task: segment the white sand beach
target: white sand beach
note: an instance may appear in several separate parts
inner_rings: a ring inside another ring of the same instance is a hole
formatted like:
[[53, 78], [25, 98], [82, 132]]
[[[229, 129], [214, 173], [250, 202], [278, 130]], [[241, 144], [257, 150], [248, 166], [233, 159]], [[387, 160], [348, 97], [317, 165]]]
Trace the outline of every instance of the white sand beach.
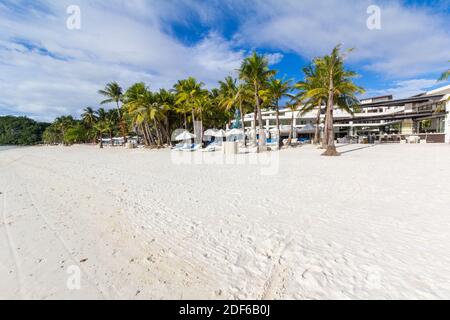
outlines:
[[[231, 164], [205, 163], [213, 154], [204, 155], [203, 163], [179, 164], [171, 151], [128, 150], [119, 148], [102, 150], [90, 146], [24, 148], [0, 151], [0, 299], [7, 299], [367, 299], [450, 299], [450, 144], [422, 145], [343, 146], [338, 149], [344, 154], [337, 158], [320, 157], [321, 151], [311, 146], [282, 151], [273, 159], [275, 171], [263, 173], [259, 165], [248, 163]], [[71, 265], [81, 269], [81, 287], [72, 291], [67, 285]], [[241, 162], [251, 155], [238, 155]]]

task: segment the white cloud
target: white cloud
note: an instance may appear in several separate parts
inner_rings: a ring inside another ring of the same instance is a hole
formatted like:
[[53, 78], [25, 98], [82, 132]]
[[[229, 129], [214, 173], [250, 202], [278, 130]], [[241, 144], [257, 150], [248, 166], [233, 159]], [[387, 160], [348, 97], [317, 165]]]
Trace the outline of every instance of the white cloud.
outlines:
[[[450, 37], [446, 19], [437, 8], [432, 12], [422, 7], [405, 7], [404, 2], [376, 1], [382, 10], [382, 29], [371, 31], [366, 28], [367, 8], [373, 1], [338, 0], [334, 1], [302, 0], [238, 0], [212, 0], [207, 3], [195, 0], [167, 0], [163, 1], [129, 0], [100, 1], [78, 0], [82, 15], [81, 31], [69, 31], [66, 27], [66, 8], [74, 2], [70, 0], [13, 1], [3, 0], [0, 6], [0, 112], [33, 115], [37, 118], [48, 120], [64, 113], [76, 114], [87, 105], [95, 107], [101, 98], [95, 92], [108, 81], [117, 81], [126, 87], [134, 82], [145, 81], [154, 89], [171, 87], [176, 80], [193, 75], [211, 87], [227, 74], [234, 74], [246, 52], [236, 48], [264, 49], [272, 65], [279, 63], [286, 52], [295, 52], [307, 58], [326, 53], [337, 43], [343, 42], [345, 47], [356, 47], [356, 51], [351, 54], [349, 62], [372, 71], [380, 78], [402, 79], [386, 90], [404, 96], [421, 92], [426, 86], [431, 85], [430, 72], [438, 73], [448, 68]], [[177, 39], [171, 27], [174, 22], [185, 27], [202, 23], [210, 28], [200, 41], [194, 44], [187, 44]], [[221, 36], [224, 19], [231, 19], [234, 24], [232, 41]], [[34, 47], [27, 47], [24, 40], [33, 43]], [[408, 82], [406, 78], [420, 78]]]
[[266, 54], [265, 56], [268, 60], [269, 65], [275, 65], [281, 62], [284, 57], [284, 55], [280, 53], [269, 53], [271, 54]]
[[390, 94], [394, 96], [394, 98], [398, 99], [410, 97], [419, 94], [424, 93], [435, 87], [436, 87], [437, 83], [436, 79], [413, 79], [409, 80], [405, 80], [395, 81], [392, 87], [390, 88], [374, 90], [368, 90], [364, 96], [365, 97], [370, 97], [386, 95]]
[[[219, 80], [237, 69], [244, 55], [242, 51], [235, 49], [217, 33], [211, 33], [198, 43], [191, 46], [186, 45], [164, 32], [160, 16], [164, 13], [164, 19], [176, 19], [180, 13], [174, 3], [159, 2], [155, 4], [143, 0], [125, 1], [109, 1], [103, 4], [83, 0], [78, 2], [81, 8], [82, 18], [81, 30], [71, 31], [66, 28], [66, 8], [72, 1], [48, 1], [44, 3], [47, 9], [35, 10], [35, 6], [24, 5], [11, 11], [11, 6], [0, 6], [0, 79], [0, 109], [6, 109], [11, 113], [32, 115], [40, 119], [50, 120], [54, 117], [66, 113], [77, 114], [85, 106], [93, 106], [102, 99], [95, 92], [109, 81], [117, 81], [126, 87], [134, 82], [145, 81], [155, 90], [161, 87], [170, 88], [177, 80], [190, 76], [194, 76], [211, 87]], [[22, 9], [27, 12], [25, 20], [21, 13]], [[32, 49], [27, 43], [33, 43]]]
[[370, 0], [355, 1], [351, 0], [326, 1], [308, 0], [273, 0], [259, 1], [246, 2], [247, 6], [252, 7], [253, 13], [246, 13], [243, 26], [236, 38], [239, 42], [282, 50], [292, 51], [309, 58], [329, 52], [337, 43], [343, 43], [345, 47], [355, 47], [356, 51], [350, 57], [350, 62], [365, 62], [365, 68], [393, 77], [409, 77], [431, 72], [439, 71], [448, 59], [450, 50], [450, 31], [448, 27], [448, 16], [440, 15], [439, 10], [432, 11], [421, 7], [407, 7], [398, 1], [376, 1], [381, 9], [381, 30], [368, 30], [366, 23], [368, 6], [375, 3]]

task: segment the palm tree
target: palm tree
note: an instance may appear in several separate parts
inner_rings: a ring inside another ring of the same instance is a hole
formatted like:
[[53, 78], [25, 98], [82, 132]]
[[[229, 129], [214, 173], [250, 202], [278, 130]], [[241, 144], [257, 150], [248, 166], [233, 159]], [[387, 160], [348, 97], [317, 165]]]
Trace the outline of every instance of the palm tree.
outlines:
[[[241, 113], [242, 129], [245, 130], [245, 123], [244, 119], [245, 117], [246, 111], [251, 104], [252, 97], [252, 93], [248, 86], [243, 83], [241, 83], [237, 88], [237, 90], [235, 100], [236, 102], [239, 106], [239, 112]], [[255, 120], [255, 125], [256, 123], [256, 117]]]
[[233, 117], [233, 113], [227, 110], [221, 105], [223, 102], [223, 97], [219, 88], [213, 88], [208, 92], [207, 97], [208, 95], [209, 104], [206, 109], [203, 110], [204, 115], [203, 119], [205, 123], [205, 127], [214, 128], [224, 128], [224, 123], [229, 123]]
[[294, 138], [294, 122], [295, 114], [297, 111], [298, 107], [296, 102], [295, 101], [291, 101], [293, 102], [286, 104], [286, 108], [291, 112], [291, 123], [290, 134], [288, 140], [288, 145], [291, 145]]
[[89, 128], [87, 129], [93, 133], [93, 142], [95, 145], [97, 136], [96, 136], [95, 132], [92, 132], [93, 128], [94, 130], [94, 125], [97, 121], [98, 119], [96, 113], [93, 108], [89, 107], [88, 107], [84, 109], [82, 115], [81, 115], [83, 123]]
[[144, 83], [136, 83], [128, 89], [125, 95], [125, 105], [124, 105], [128, 115], [130, 116], [132, 124], [141, 130], [144, 137], [144, 142], [147, 147], [154, 143], [149, 124], [153, 119], [155, 115], [155, 111], [154, 106], [155, 101], [154, 96]]
[[120, 124], [121, 133], [125, 143], [127, 139], [126, 136], [126, 125], [123, 118], [121, 111], [120, 104], [118, 104], [122, 101], [123, 95], [123, 90], [117, 82], [112, 82], [107, 84], [103, 90], [99, 90], [98, 93], [107, 98], [99, 104], [104, 104], [115, 103], [117, 109], [118, 117]]
[[[238, 92], [237, 80], [230, 76], [227, 76], [223, 81], [219, 81], [219, 97], [218, 95], [219, 106], [224, 109], [225, 112], [232, 114], [234, 114], [236, 107], [236, 96]], [[230, 116], [229, 125], [232, 119]]]
[[75, 119], [71, 116], [62, 116], [55, 119], [54, 124], [57, 129], [60, 133], [62, 138], [63, 144], [64, 142], [64, 137], [68, 129], [74, 125], [75, 123]]
[[268, 99], [270, 104], [272, 104], [276, 111], [276, 125], [278, 136], [279, 146], [281, 147], [282, 143], [281, 138], [280, 124], [279, 113], [279, 103], [282, 98], [291, 96], [289, 93], [292, 89], [290, 85], [290, 80], [285, 81], [280, 79], [271, 78], [268, 83], [268, 88], [264, 91], [263, 95], [265, 94]]
[[315, 133], [313, 143], [318, 145], [320, 142], [320, 124], [321, 116], [323, 109], [323, 104], [327, 99], [327, 94], [320, 95], [318, 94], [311, 96], [311, 92], [316, 89], [321, 87], [324, 83], [324, 79], [316, 65], [313, 62], [313, 64], [303, 69], [303, 73], [305, 74], [305, 79], [302, 81], [300, 81], [293, 87], [299, 91], [296, 96], [299, 103], [303, 103], [303, 106], [300, 115], [304, 115], [307, 113], [312, 111], [317, 108], [316, 122]]
[[119, 115], [113, 110], [108, 110], [106, 114], [106, 118], [104, 121], [105, 124], [107, 129], [108, 129], [107, 132], [111, 141], [111, 146], [115, 146], [113, 144], [114, 132], [116, 129], [118, 124], [120, 125]]
[[99, 137], [100, 141], [99, 147], [102, 149], [103, 149], [103, 135], [109, 132], [110, 128], [110, 124], [106, 121], [102, 120], [103, 121], [98, 121], [94, 126], [94, 128], [96, 131]]
[[185, 126], [186, 124], [186, 112], [187, 108], [191, 110], [192, 120], [194, 131], [196, 130], [195, 125], [196, 104], [196, 100], [208, 92], [203, 88], [205, 83], [199, 82], [193, 77], [189, 77], [188, 79], [178, 81], [174, 88], [176, 93], [176, 104], [184, 106], [180, 109], [183, 110], [185, 117]]
[[100, 108], [96, 111], [97, 121], [98, 122], [105, 121], [107, 117], [107, 112], [104, 108]]
[[159, 107], [159, 117], [160, 121], [164, 124], [161, 127], [165, 135], [167, 144], [170, 145], [171, 143], [170, 128], [175, 109], [175, 97], [173, 93], [169, 91], [164, 89], [160, 89], [155, 98], [157, 103]]
[[326, 152], [322, 155], [329, 156], [335, 156], [339, 155], [336, 149], [334, 139], [334, 127], [333, 114], [335, 103], [343, 110], [353, 113], [352, 109], [360, 104], [355, 95], [357, 93], [364, 93], [363, 89], [353, 83], [352, 79], [358, 75], [354, 72], [345, 70], [344, 62], [344, 58], [340, 52], [340, 44], [333, 49], [331, 54], [315, 60], [316, 67], [320, 70], [319, 72], [325, 80], [321, 86], [310, 91], [308, 96], [312, 98], [319, 98], [327, 95], [326, 124], [325, 123], [326, 137]]
[[202, 144], [204, 136], [203, 123], [203, 116], [206, 111], [211, 107], [211, 102], [210, 95], [206, 91], [205, 94], [198, 96], [195, 101], [196, 110], [198, 111], [200, 120], [201, 127], [200, 130], [200, 140]]
[[269, 69], [268, 62], [267, 58], [254, 52], [252, 56], [248, 57], [243, 61], [241, 66], [239, 70], [239, 75], [240, 79], [246, 82], [252, 86], [254, 96], [255, 106], [255, 110], [258, 114], [259, 130], [259, 144], [258, 151], [262, 151], [266, 143], [263, 124], [263, 120], [261, 111], [261, 107], [262, 99], [261, 101], [260, 91], [266, 88], [268, 80], [277, 73]]
[[[440, 81], [444, 81], [449, 79], [450, 77], [450, 69], [448, 70], [442, 74], [439, 80]], [[449, 61], [450, 63], [450, 60]]]

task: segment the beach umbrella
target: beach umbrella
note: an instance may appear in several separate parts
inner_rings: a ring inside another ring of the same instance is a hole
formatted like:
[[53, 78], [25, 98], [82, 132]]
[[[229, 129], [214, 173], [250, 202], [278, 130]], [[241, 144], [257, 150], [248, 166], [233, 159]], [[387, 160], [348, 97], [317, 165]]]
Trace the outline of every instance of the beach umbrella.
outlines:
[[233, 129], [226, 133], [227, 136], [231, 136], [238, 135], [236, 136], [242, 135], [244, 134], [243, 130], [239, 129]]
[[297, 133], [302, 134], [304, 134], [315, 133], [315, 128], [316, 128], [315, 126], [311, 124], [308, 124], [302, 128], [297, 130]]
[[209, 129], [203, 133], [205, 134], [203, 135], [208, 136], [215, 136], [215, 135], [217, 132], [217, 130], [213, 129]]
[[215, 134], [214, 136], [220, 138], [226, 137], [226, 132], [223, 130], [218, 130]]
[[178, 141], [190, 140], [196, 137], [192, 134], [186, 131], [184, 131], [184, 132], [177, 136], [176, 139]]

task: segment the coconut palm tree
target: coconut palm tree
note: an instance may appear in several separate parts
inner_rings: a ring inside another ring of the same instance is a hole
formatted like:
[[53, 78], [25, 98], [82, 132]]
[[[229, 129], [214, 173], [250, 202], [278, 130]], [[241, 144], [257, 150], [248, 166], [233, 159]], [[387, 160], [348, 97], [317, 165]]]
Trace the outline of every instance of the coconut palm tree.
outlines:
[[54, 122], [54, 125], [60, 133], [62, 138], [63, 144], [64, 142], [64, 137], [68, 129], [75, 125], [76, 121], [75, 120], [72, 116], [63, 116], [56, 118]]
[[[219, 81], [219, 89], [218, 102], [220, 107], [226, 112], [230, 114], [234, 114], [237, 107], [236, 97], [238, 90], [237, 84], [237, 80], [230, 76], [227, 76], [223, 81]], [[230, 125], [232, 120], [230, 116], [228, 124]]]
[[144, 142], [147, 147], [156, 142], [152, 135], [151, 129], [149, 124], [154, 121], [156, 112], [155, 103], [155, 97], [152, 92], [148, 89], [144, 83], [136, 83], [128, 89], [125, 95], [125, 104], [124, 106], [130, 118], [133, 125], [141, 130], [144, 137]]
[[171, 123], [174, 122], [175, 100], [175, 95], [169, 91], [164, 89], [160, 89], [160, 91], [156, 94], [155, 98], [157, 103], [159, 107], [159, 121], [164, 125], [161, 125], [161, 130], [163, 131], [167, 144], [170, 145], [171, 143], [171, 138], [170, 131]]
[[108, 129], [107, 133], [109, 134], [109, 138], [111, 139], [111, 146], [113, 146], [113, 140], [116, 129], [117, 131], [118, 124], [120, 127], [120, 121], [118, 113], [114, 110], [110, 110], [106, 112], [106, 118], [104, 121], [105, 124]]
[[102, 150], [104, 146], [103, 143], [103, 136], [110, 131], [110, 123], [104, 120], [100, 121], [98, 121], [98, 122], [94, 124], [94, 128], [96, 131], [100, 141], [100, 142], [99, 146]]
[[336, 149], [334, 139], [334, 128], [333, 113], [335, 104], [338, 104], [341, 109], [353, 113], [352, 109], [359, 105], [359, 101], [354, 94], [365, 92], [362, 88], [353, 83], [353, 79], [358, 75], [354, 72], [345, 70], [344, 62], [344, 58], [340, 51], [341, 46], [337, 45], [330, 54], [315, 60], [316, 67], [319, 68], [321, 76], [326, 79], [321, 86], [310, 91], [308, 96], [312, 98], [318, 98], [327, 95], [326, 122], [325, 126], [326, 134], [326, 152], [322, 155], [329, 156], [335, 156], [339, 155]]
[[[238, 85], [236, 94], [235, 99], [235, 100], [239, 106], [239, 109], [241, 114], [242, 128], [245, 129], [245, 124], [244, 120], [246, 112], [251, 108], [252, 102], [252, 93], [247, 84], [242, 83]], [[255, 125], [256, 123], [256, 117], [255, 120]]]
[[97, 117], [98, 121], [102, 121], [106, 119], [106, 115], [107, 113], [105, 109], [103, 108], [99, 108], [96, 112]]
[[291, 102], [286, 104], [286, 109], [288, 109], [291, 113], [291, 125], [290, 132], [288, 140], [288, 145], [290, 145], [292, 144], [292, 140], [296, 137], [294, 137], [295, 130], [294, 125], [295, 114], [297, 111], [298, 107], [296, 102], [295, 101], [291, 101]]
[[313, 111], [316, 107], [317, 109], [315, 133], [313, 141], [314, 144], [320, 144], [320, 124], [321, 116], [323, 109], [323, 105], [327, 99], [327, 95], [325, 92], [322, 96], [318, 94], [311, 96], [312, 90], [319, 88], [325, 83], [324, 78], [320, 73], [320, 69], [318, 69], [314, 63], [313, 64], [303, 69], [303, 72], [306, 78], [302, 81], [297, 82], [294, 86], [294, 88], [300, 91], [296, 95], [297, 102], [304, 104], [303, 105], [300, 115], [304, 115], [307, 113]]
[[93, 108], [89, 107], [88, 107], [84, 109], [83, 110], [83, 114], [82, 112], [81, 117], [84, 123], [90, 126], [91, 126], [97, 121], [97, 117], [95, 112]]
[[244, 81], [248, 84], [252, 86], [254, 98], [255, 106], [255, 110], [258, 114], [259, 130], [259, 144], [258, 151], [262, 151], [266, 143], [263, 124], [263, 120], [261, 111], [261, 107], [262, 99], [261, 101], [260, 91], [265, 89], [267, 87], [267, 83], [270, 78], [276, 74], [276, 72], [269, 69], [268, 60], [267, 58], [254, 52], [252, 56], [248, 57], [243, 61], [239, 70], [239, 75], [240, 79]]
[[189, 77], [188, 79], [178, 81], [174, 88], [176, 95], [176, 101], [177, 105], [182, 105], [181, 109], [184, 113], [185, 117], [185, 125], [186, 123], [186, 110], [189, 109], [191, 110], [192, 122], [195, 132], [195, 125], [196, 104], [196, 100], [208, 93], [204, 88], [204, 83], [198, 82], [194, 77]]
[[137, 133], [140, 131], [144, 137], [144, 142], [146, 146], [149, 146], [149, 140], [147, 134], [147, 132], [144, 127], [144, 123], [145, 117], [141, 112], [139, 104], [141, 100], [147, 93], [147, 88], [144, 82], [134, 84], [128, 88], [123, 97], [123, 106], [124, 112], [127, 117], [130, 121], [132, 126]]
[[[444, 81], [449, 79], [450, 77], [450, 69], [448, 70], [442, 74], [439, 80], [440, 81]], [[449, 61], [450, 63], [450, 60]]]
[[266, 97], [269, 101], [268, 102], [276, 111], [276, 125], [278, 136], [279, 146], [281, 147], [282, 143], [281, 138], [279, 111], [279, 103], [282, 98], [287, 97], [291, 97], [290, 92], [292, 91], [291, 82], [290, 80], [286, 80], [271, 78], [268, 83], [267, 89], [262, 92], [262, 95]]
[[126, 125], [121, 111], [120, 104], [123, 98], [123, 90], [117, 82], [112, 82], [107, 84], [103, 90], [99, 90], [98, 93], [107, 98], [99, 103], [104, 104], [115, 103], [116, 105], [118, 117], [120, 124], [121, 133], [125, 143], [127, 139], [126, 136]]
[[88, 135], [92, 134], [93, 142], [95, 145], [97, 137], [97, 136], [94, 129], [94, 125], [97, 121], [98, 119], [96, 113], [93, 108], [89, 107], [88, 107], [83, 110], [82, 116], [81, 114], [82, 120], [87, 127], [90, 134]]

